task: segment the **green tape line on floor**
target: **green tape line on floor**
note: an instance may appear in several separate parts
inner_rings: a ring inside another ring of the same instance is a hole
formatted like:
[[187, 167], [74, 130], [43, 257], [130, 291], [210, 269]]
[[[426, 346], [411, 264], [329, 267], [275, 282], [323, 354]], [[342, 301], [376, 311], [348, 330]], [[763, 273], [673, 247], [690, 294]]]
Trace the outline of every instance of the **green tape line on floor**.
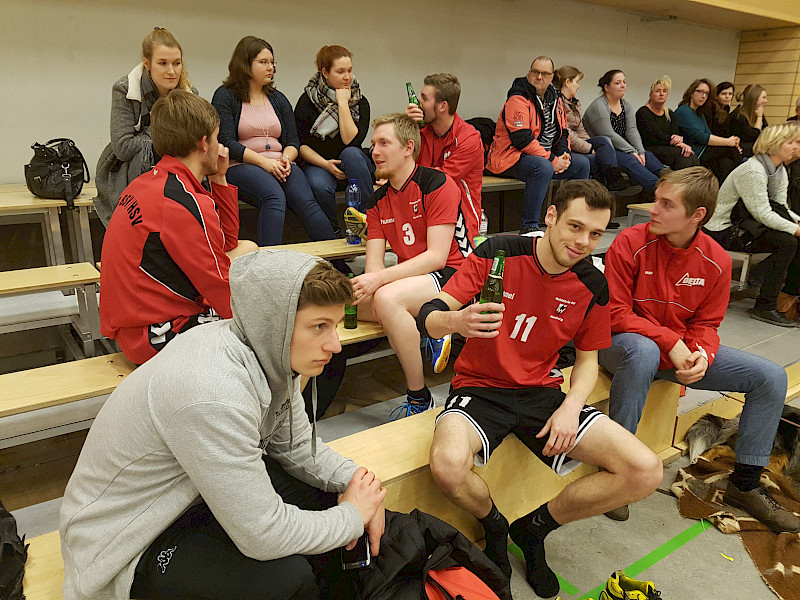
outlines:
[[[556, 574], [559, 581], [560, 587], [563, 592], [569, 595], [579, 594], [581, 592], [575, 586], [560, 576]], [[512, 544], [507, 548], [520, 559], [524, 563], [525, 561], [523, 553], [516, 544]]]
[[[685, 544], [705, 531], [713, 527], [711, 523], [701, 519], [701, 520], [632, 564], [624, 570], [627, 577], [635, 577]], [[584, 600], [588, 598], [597, 598], [605, 586], [605, 581], [603, 583], [582, 596], [579, 600]], [[565, 589], [565, 592], [572, 594]]]

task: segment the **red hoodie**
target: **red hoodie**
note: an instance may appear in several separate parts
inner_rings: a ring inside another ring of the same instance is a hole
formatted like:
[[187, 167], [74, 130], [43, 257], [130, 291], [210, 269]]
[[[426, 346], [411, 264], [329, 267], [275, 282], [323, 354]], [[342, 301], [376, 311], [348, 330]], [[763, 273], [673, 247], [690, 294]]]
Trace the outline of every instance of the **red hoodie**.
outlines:
[[646, 223], [625, 229], [616, 238], [607, 252], [605, 274], [609, 283], [612, 333], [630, 332], [645, 336], [656, 342], [661, 351], [660, 368], [674, 368], [667, 354], [681, 338], [691, 351], [699, 350], [712, 365], [720, 344], [717, 330], [725, 314], [729, 300], [731, 275], [731, 259], [718, 243], [700, 230], [686, 249], [672, 247], [664, 237], [650, 233], [650, 224]]

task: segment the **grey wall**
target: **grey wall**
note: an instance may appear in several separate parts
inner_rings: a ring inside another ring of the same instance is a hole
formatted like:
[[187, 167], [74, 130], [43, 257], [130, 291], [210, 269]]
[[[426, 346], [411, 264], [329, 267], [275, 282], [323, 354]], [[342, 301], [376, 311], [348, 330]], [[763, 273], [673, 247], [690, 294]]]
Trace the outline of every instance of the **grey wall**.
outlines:
[[31, 158], [30, 143], [61, 136], [74, 138], [86, 157], [93, 175], [98, 156], [107, 143], [111, 86], [140, 60], [141, 39], [154, 26], [168, 27], [181, 42], [192, 83], [209, 99], [227, 72], [227, 64], [236, 42], [246, 34], [258, 35], [273, 43], [279, 67], [275, 83], [294, 103], [314, 70], [314, 54], [324, 44], [342, 43], [353, 52], [356, 75], [375, 115], [405, 108], [405, 81], [412, 81], [419, 92], [425, 74], [447, 70], [460, 76], [463, 90], [459, 111], [464, 117], [487, 116], [496, 119], [512, 78], [526, 74], [532, 58], [543, 53], [553, 57], [557, 65], [572, 64], [587, 74], [579, 96], [586, 106], [597, 94], [596, 79], [611, 67], [625, 70], [628, 83], [627, 99], [637, 107], [646, 101], [651, 80], [668, 73], [676, 84], [669, 106], [677, 105], [681, 91], [696, 77], [704, 76], [716, 81], [733, 78], [738, 48], [737, 32], [667, 21], [653, 21], [641, 16], [569, 0], [546, 2], [530, 0], [406, 0], [399, 2], [346, 0], [222, 1], [188, 0], [123, 2], [94, 0], [0, 0], [0, 82], [0, 108], [3, 151], [0, 163], [0, 183], [23, 182], [23, 165]]

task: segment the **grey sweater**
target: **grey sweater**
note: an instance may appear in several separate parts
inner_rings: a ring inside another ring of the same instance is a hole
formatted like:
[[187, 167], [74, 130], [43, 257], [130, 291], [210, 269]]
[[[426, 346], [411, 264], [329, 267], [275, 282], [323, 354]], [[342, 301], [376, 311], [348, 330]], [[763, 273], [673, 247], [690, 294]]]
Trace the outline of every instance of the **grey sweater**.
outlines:
[[621, 103], [625, 110], [626, 134], [624, 138], [615, 132], [611, 125], [611, 111], [606, 98], [604, 94], [594, 100], [585, 111], [583, 117], [583, 123], [590, 136], [605, 136], [610, 138], [615, 149], [622, 152], [644, 154], [644, 147], [636, 125], [636, 117], [631, 105], [623, 98]]
[[149, 544], [189, 507], [203, 500], [243, 554], [259, 561], [299, 554], [319, 554], [343, 545], [364, 532], [358, 508], [346, 502], [325, 511], [306, 511], [284, 503], [272, 486], [261, 457], [264, 451], [294, 477], [326, 491], [342, 492], [358, 467], [317, 440], [315, 456], [312, 450], [312, 432], [297, 381], [290, 368], [289, 351], [300, 286], [317, 259], [298, 253], [263, 250], [233, 260], [230, 272], [233, 319], [198, 326], [172, 340], [163, 351], [132, 373], [111, 395], [92, 426], [67, 489], [60, 513], [65, 600], [96, 598], [128, 598], [136, 564]]
[[770, 229], [794, 234], [797, 229], [800, 217], [789, 210], [794, 222], [786, 220], [771, 209], [770, 201], [784, 205], [788, 208], [787, 197], [788, 179], [785, 167], [781, 165], [776, 168], [766, 155], [756, 155], [733, 170], [720, 187], [715, 211], [712, 217], [704, 227], [711, 231], [722, 231], [732, 226], [731, 213], [740, 197], [752, 217]]

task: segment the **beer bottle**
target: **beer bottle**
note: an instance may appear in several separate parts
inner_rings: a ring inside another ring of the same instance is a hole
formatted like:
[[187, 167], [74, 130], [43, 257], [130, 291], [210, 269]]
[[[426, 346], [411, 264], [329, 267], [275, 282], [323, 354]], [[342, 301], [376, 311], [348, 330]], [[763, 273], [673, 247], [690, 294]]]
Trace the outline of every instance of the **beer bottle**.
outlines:
[[[345, 303], [345, 308], [344, 325], [345, 329], [356, 329], [358, 325], [357, 307], [349, 303]], [[347, 276], [351, 279], [353, 278], [353, 273], [351, 273]]]
[[505, 250], [497, 250], [488, 278], [482, 288], [479, 301], [481, 304], [490, 302], [495, 303], [502, 303], [503, 297], [503, 277], [505, 254]]
[[[408, 100], [410, 104], [414, 104], [422, 110], [421, 104], [416, 94], [410, 81], [406, 83], [407, 88]], [[424, 116], [423, 120], [418, 123], [419, 127], [421, 128], [425, 125]]]

